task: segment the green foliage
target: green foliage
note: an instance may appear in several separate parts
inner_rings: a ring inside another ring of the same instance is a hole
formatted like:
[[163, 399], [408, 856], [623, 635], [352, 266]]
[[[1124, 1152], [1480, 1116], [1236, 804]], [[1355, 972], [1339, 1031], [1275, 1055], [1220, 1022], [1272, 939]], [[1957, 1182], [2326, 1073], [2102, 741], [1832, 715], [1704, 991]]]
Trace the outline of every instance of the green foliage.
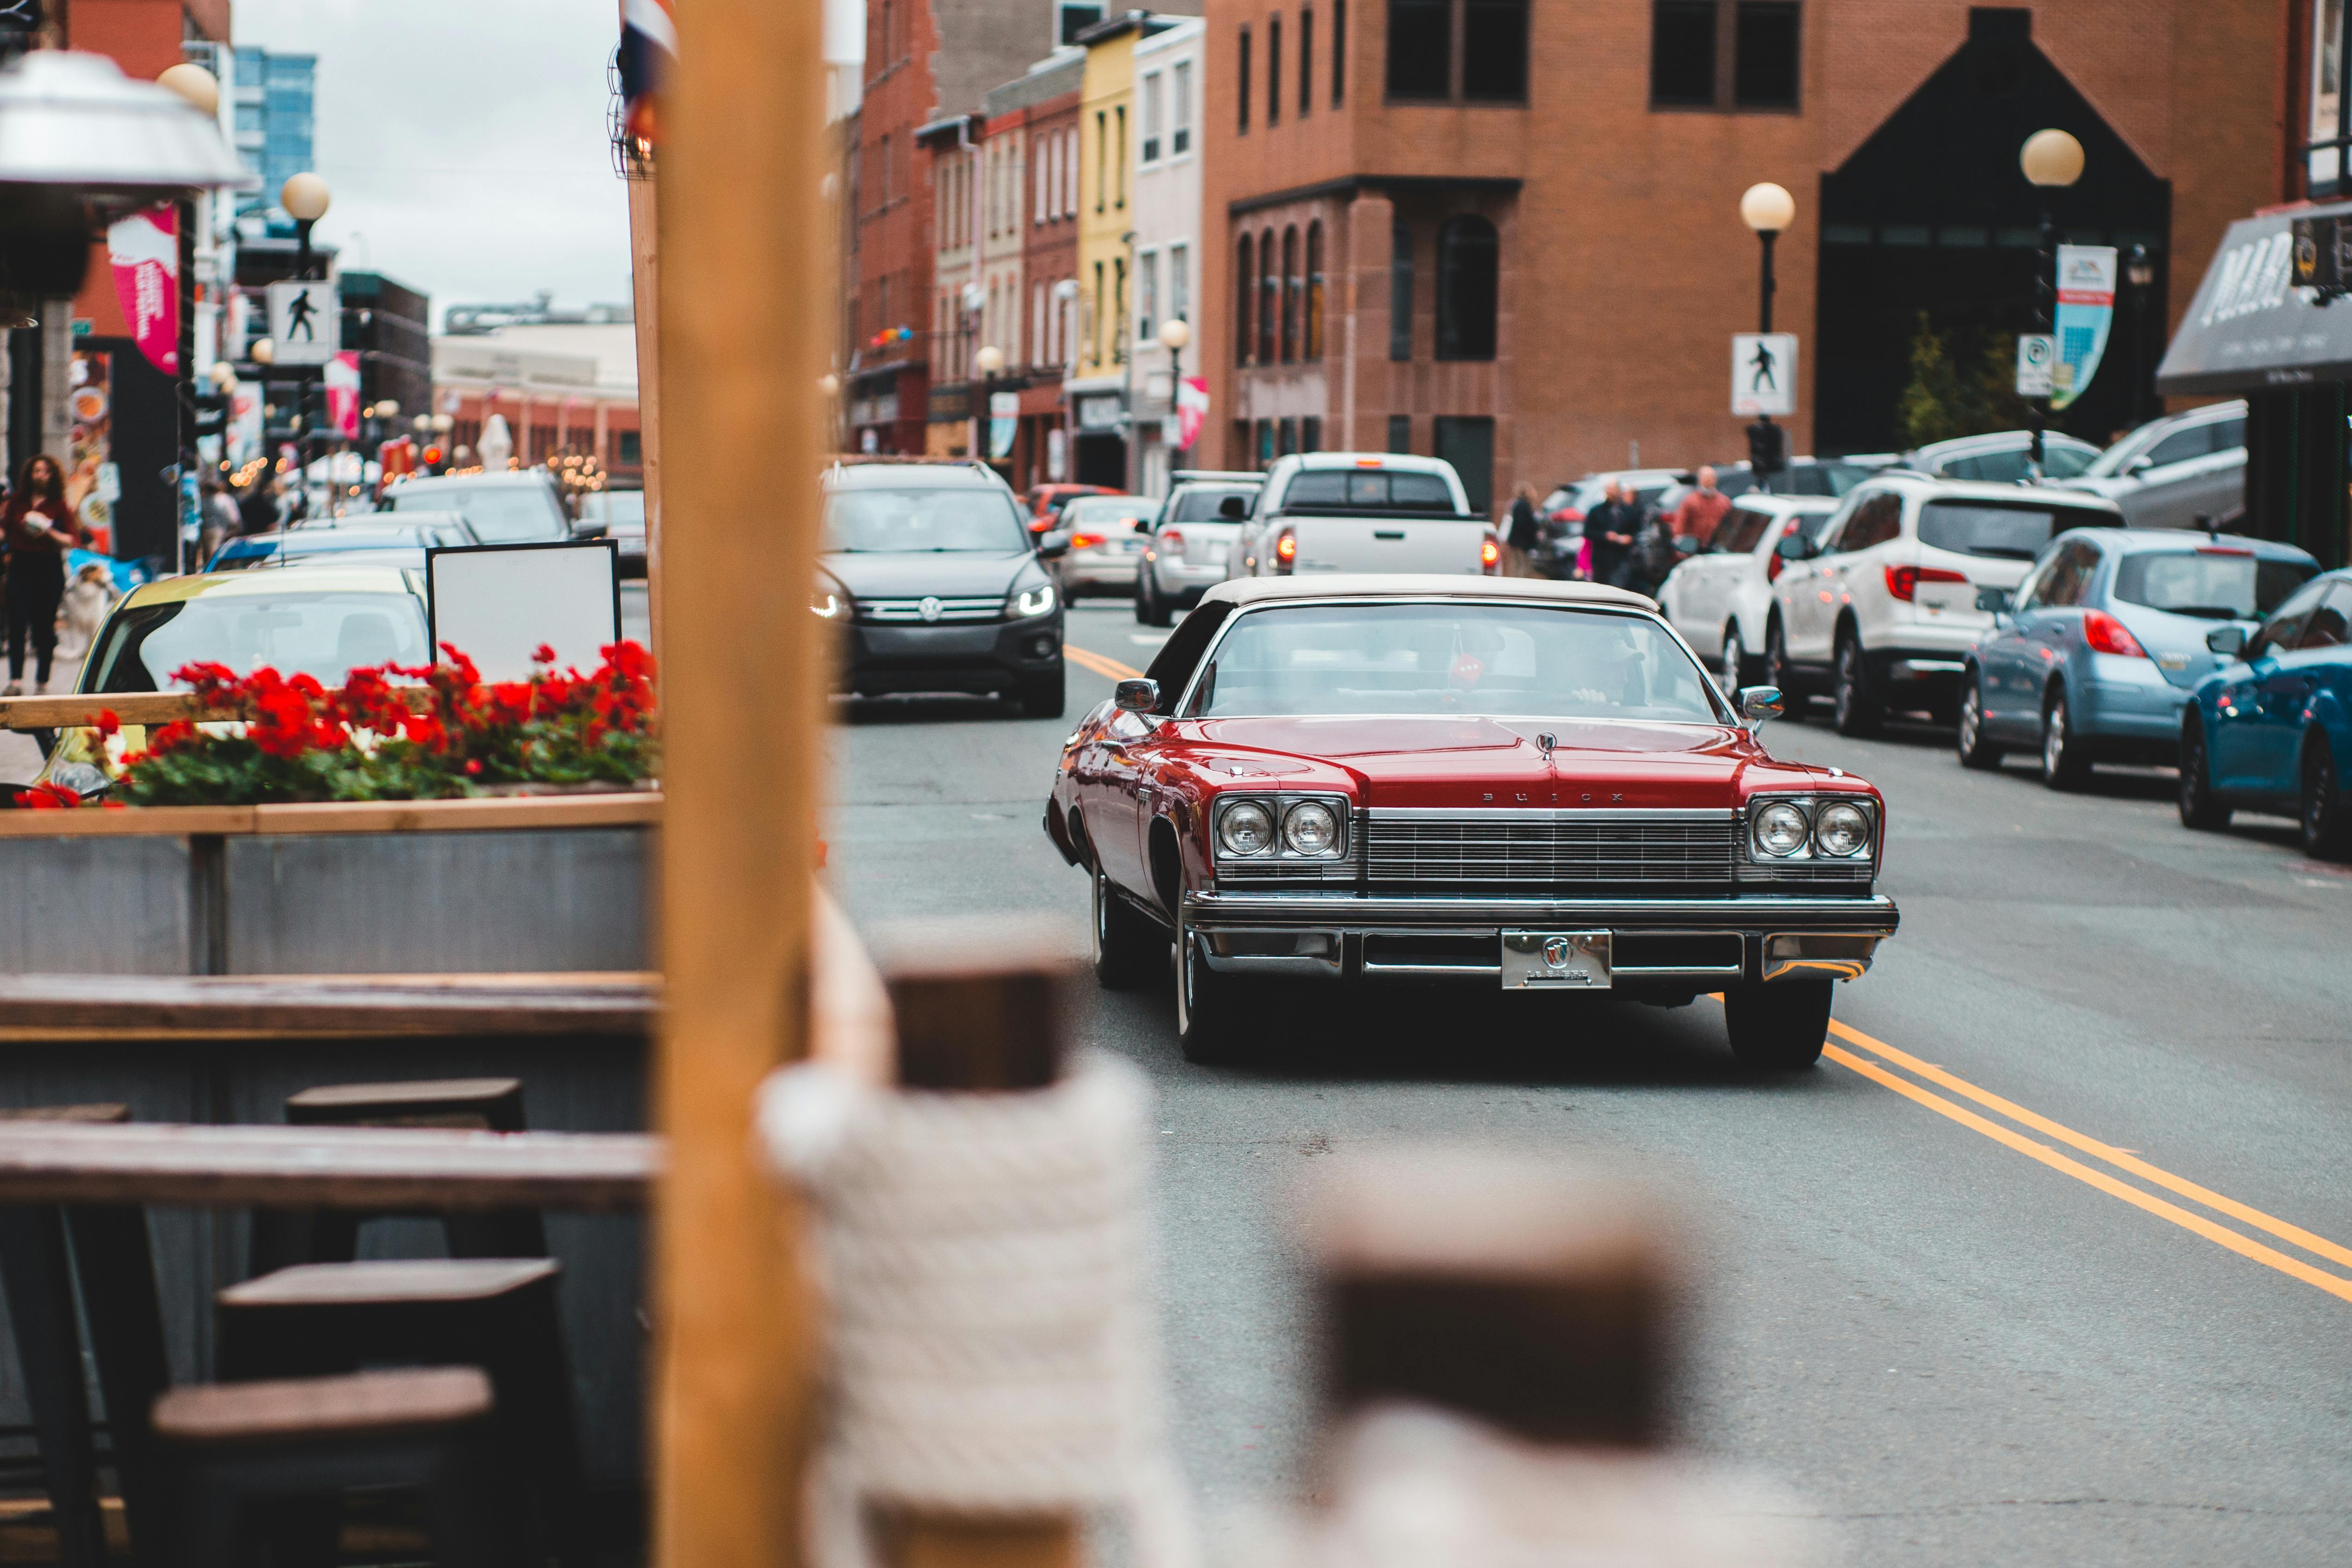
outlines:
[[2025, 427], [2032, 417], [2030, 404], [2014, 392], [2015, 335], [1997, 332], [1976, 341], [1973, 335], [1938, 333], [1926, 312], [1920, 312], [1910, 351], [1911, 378], [1897, 400], [1896, 441], [1906, 450], [1956, 437]]

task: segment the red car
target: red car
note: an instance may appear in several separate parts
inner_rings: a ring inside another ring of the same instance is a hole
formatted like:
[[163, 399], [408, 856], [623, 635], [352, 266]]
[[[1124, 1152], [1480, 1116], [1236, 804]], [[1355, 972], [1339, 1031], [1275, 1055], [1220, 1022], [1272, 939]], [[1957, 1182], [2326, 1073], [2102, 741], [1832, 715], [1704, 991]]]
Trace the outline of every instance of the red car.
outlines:
[[1079, 724], [1061, 757], [1043, 825], [1066, 860], [1091, 876], [1096, 967], [1107, 986], [1142, 986], [1167, 973], [1173, 941], [1178, 1033], [1190, 1060], [1230, 1059], [1252, 1034], [1251, 989], [1268, 979], [1436, 982], [1617, 994], [1668, 1005], [1721, 991], [1734, 1054], [1755, 1067], [1805, 1068], [1822, 1053], [1834, 980], [1858, 977], [1898, 922], [1893, 900], [1874, 892], [1885, 807], [1876, 789], [1842, 770], [1774, 759], [1754, 733], [1780, 706], [1773, 688], [1746, 688], [1734, 706], [1648, 599], [1600, 585], [1511, 578], [1339, 576], [1232, 580], [1211, 588], [1150, 665]]
[[1034, 533], [1048, 531], [1063, 507], [1071, 499], [1084, 496], [1106, 496], [1120, 494], [1117, 489], [1101, 486], [1067, 483], [1052, 483], [1034, 486], [1023, 497], [1030, 516], [1029, 526]]

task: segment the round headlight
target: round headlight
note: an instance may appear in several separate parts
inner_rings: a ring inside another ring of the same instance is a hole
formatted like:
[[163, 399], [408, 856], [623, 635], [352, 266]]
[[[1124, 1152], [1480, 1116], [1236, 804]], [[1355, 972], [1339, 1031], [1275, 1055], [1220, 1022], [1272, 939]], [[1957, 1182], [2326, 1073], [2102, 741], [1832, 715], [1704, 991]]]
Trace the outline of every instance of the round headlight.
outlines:
[[1265, 806], [1256, 801], [1244, 800], [1227, 807], [1218, 820], [1218, 836], [1221, 846], [1229, 853], [1238, 856], [1255, 856], [1268, 852], [1274, 845], [1275, 826], [1272, 815]]
[[1757, 848], [1770, 856], [1784, 857], [1799, 852], [1807, 843], [1810, 825], [1804, 813], [1793, 804], [1778, 802], [1765, 807], [1756, 819], [1754, 839]]
[[1870, 843], [1870, 825], [1867, 814], [1858, 807], [1843, 802], [1823, 806], [1818, 816], [1814, 833], [1816, 847], [1825, 855], [1842, 858], [1853, 857], [1866, 852]]
[[1302, 855], [1319, 856], [1330, 853], [1339, 842], [1339, 825], [1336, 814], [1328, 805], [1318, 801], [1304, 801], [1292, 806], [1285, 816], [1283, 827], [1285, 843], [1292, 852]]

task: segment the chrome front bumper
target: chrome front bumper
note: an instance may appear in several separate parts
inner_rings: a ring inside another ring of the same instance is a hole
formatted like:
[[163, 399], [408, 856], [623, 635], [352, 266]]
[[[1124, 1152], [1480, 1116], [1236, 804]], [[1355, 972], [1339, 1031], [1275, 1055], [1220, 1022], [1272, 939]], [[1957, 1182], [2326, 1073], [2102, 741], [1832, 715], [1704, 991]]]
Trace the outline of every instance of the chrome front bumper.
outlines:
[[[1614, 979], [1632, 985], [1700, 986], [1809, 977], [1857, 978], [1869, 968], [1877, 944], [1896, 932], [1900, 915], [1892, 898], [1754, 894], [1696, 898], [1538, 898], [1212, 891], [1186, 893], [1179, 911], [1179, 939], [1200, 941], [1212, 968], [1305, 977], [1499, 978], [1504, 931], [1610, 931], [1631, 957], [1648, 946], [1654, 960], [1614, 965]], [[1415, 939], [1433, 939], [1445, 952], [1414, 958]], [[1481, 943], [1493, 953], [1489, 960], [1475, 951]]]

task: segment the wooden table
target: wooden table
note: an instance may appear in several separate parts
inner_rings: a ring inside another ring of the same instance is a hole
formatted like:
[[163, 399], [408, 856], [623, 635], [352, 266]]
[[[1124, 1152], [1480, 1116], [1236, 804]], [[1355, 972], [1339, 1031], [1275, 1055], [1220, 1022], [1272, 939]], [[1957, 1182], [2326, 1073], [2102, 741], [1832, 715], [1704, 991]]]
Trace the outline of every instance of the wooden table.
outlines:
[[576, 1035], [649, 1036], [661, 1005], [659, 976], [640, 971], [589, 971], [577, 973], [516, 974], [183, 976], [36, 974], [0, 975], [0, 1037], [58, 1038], [58, 1030], [99, 1030], [147, 1040], [190, 1033], [211, 1036], [299, 1035], [305, 1038]]

